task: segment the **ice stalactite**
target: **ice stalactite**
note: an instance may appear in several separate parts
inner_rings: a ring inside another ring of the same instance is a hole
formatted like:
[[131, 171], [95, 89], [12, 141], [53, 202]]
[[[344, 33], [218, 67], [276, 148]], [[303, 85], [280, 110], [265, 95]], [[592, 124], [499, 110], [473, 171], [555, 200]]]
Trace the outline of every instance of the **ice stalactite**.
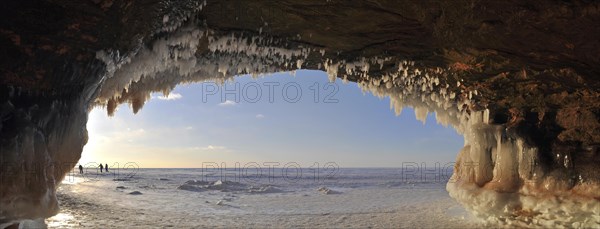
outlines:
[[[238, 74], [254, 74], [254, 75], [277, 72], [283, 69], [291, 69], [296, 66], [301, 66], [302, 62], [310, 52], [309, 48], [297, 49], [278, 48], [278, 41], [271, 38], [254, 37], [237, 34], [218, 35], [209, 29], [199, 29], [194, 23], [190, 23], [164, 39], [159, 39], [152, 43], [151, 48], [145, 48], [136, 53], [133, 58], [115, 59], [115, 55], [103, 51], [97, 52], [97, 57], [108, 65], [107, 77], [96, 100], [96, 104], [106, 106], [109, 113], [113, 112], [116, 105], [128, 102], [136, 113], [150, 97], [150, 92], [159, 91], [168, 94], [177, 84], [194, 82], [211, 81], [223, 82]], [[204, 55], [197, 55], [198, 50], [207, 51]]]

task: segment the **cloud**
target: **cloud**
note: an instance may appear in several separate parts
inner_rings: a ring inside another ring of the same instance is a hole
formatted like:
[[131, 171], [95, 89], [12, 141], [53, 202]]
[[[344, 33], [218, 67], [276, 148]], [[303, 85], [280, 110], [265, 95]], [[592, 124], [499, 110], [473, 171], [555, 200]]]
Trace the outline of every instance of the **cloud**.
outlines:
[[262, 114], [257, 114], [256, 117], [258, 119], [262, 119], [266, 117]]
[[177, 93], [171, 93], [167, 96], [162, 95], [157, 97], [158, 99], [163, 100], [174, 100], [181, 99], [183, 96], [181, 94]]
[[224, 146], [213, 145], [209, 145], [205, 147], [193, 147], [193, 149], [207, 151], [225, 151], [228, 149]]
[[233, 106], [237, 104], [236, 102], [229, 100], [225, 100], [227, 101], [217, 104], [220, 106]]
[[192, 126], [189, 126], [185, 127], [185, 130], [193, 130], [193, 127]]

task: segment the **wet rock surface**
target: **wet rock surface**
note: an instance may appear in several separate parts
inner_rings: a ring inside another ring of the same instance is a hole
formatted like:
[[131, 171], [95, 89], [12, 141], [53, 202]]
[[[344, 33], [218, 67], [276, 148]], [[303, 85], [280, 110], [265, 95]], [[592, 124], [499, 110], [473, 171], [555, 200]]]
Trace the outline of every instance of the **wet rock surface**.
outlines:
[[[185, 78], [171, 78], [158, 81], [143, 77], [122, 90], [117, 97], [104, 98], [102, 93], [116, 68], [143, 50], [152, 50], [152, 43], [168, 38], [183, 25], [210, 30], [215, 37], [232, 35], [262, 37], [278, 41], [270, 44], [289, 49], [310, 48], [324, 52], [312, 52], [303, 59], [302, 68], [326, 70], [322, 65], [325, 60], [350, 62], [363, 58], [390, 58], [391, 62], [367, 70], [370, 78], [384, 78], [386, 73], [398, 71], [398, 62], [402, 60], [415, 61], [414, 66], [428, 73], [444, 69], [439, 76], [442, 83], [451, 85], [459, 96], [470, 97], [469, 92], [478, 92], [462, 111], [468, 113], [488, 109], [487, 122], [501, 126], [508, 137], [521, 139], [529, 146], [537, 149], [535, 167], [549, 176], [538, 192], [567, 191], [598, 199], [600, 179], [600, 79], [600, 4], [595, 2], [494, 1], [490, 2], [380, 1], [301, 1], [254, 2], [248, 1], [156, 1], [150, 2], [96, 0], [92, 1], [6, 1], [0, 12], [0, 158], [2, 182], [0, 186], [0, 225], [23, 219], [46, 217], [56, 213], [58, 208], [54, 192], [56, 185], [75, 164], [87, 139], [85, 126], [88, 111], [95, 105], [105, 106], [110, 113], [120, 103], [130, 103], [135, 111], [141, 108], [147, 92], [140, 89], [149, 87], [156, 91], [168, 91]], [[207, 37], [199, 36], [193, 53], [199, 59], [215, 58]], [[332, 75], [352, 81], [364, 83], [364, 77], [336, 71]], [[298, 65], [274, 64], [279, 71], [296, 69]], [[110, 54], [110, 58], [102, 60], [97, 56], [100, 50]], [[552, 188], [554, 183], [561, 183], [561, 187]]]

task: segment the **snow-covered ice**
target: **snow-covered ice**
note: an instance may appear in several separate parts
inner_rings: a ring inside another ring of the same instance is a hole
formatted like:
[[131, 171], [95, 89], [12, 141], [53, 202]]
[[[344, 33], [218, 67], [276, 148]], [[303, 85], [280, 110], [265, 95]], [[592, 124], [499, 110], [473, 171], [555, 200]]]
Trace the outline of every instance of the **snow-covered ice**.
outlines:
[[[209, 177], [199, 169], [140, 169], [134, 176], [127, 179], [115, 179], [113, 174], [83, 177], [79, 175], [68, 176], [57, 191], [61, 206], [61, 213], [45, 221], [50, 228], [71, 227], [105, 227], [128, 228], [165, 227], [187, 228], [194, 227], [244, 227], [265, 228], [299, 227], [310, 228], [318, 227], [387, 228], [410, 227], [437, 227], [470, 228], [481, 226], [465, 212], [461, 206], [449, 197], [444, 187], [448, 179], [425, 181], [403, 178], [400, 169], [341, 169], [335, 176], [324, 178], [304, 177], [293, 181], [264, 176], [253, 176], [249, 179], [230, 177]], [[183, 189], [182, 185], [193, 186], [203, 191]], [[143, 195], [128, 195], [134, 191], [139, 191]], [[327, 190], [336, 195], [323, 195]]]

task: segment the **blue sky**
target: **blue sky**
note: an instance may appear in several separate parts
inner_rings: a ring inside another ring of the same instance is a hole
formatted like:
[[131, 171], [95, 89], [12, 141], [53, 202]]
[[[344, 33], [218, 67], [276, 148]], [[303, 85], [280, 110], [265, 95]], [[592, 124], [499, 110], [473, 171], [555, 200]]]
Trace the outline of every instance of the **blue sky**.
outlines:
[[[105, 109], [94, 109], [89, 116], [88, 128], [90, 139], [83, 152], [81, 163], [95, 162], [108, 164], [134, 162], [141, 167], [173, 167], [188, 168], [201, 167], [203, 162], [225, 163], [230, 167], [236, 162], [243, 164], [250, 162], [278, 162], [282, 165], [293, 161], [306, 168], [317, 163], [335, 162], [341, 167], [401, 167], [403, 162], [425, 162], [429, 166], [436, 162], [443, 164], [453, 162], [463, 143], [462, 137], [451, 128], [437, 124], [433, 114], [429, 115], [426, 124], [416, 120], [412, 109], [405, 108], [401, 116], [396, 116], [390, 107], [388, 98], [380, 99], [370, 94], [363, 94], [355, 83], [344, 84], [339, 79], [333, 85], [328, 82], [326, 72], [302, 70], [295, 73], [280, 73], [253, 79], [249, 76], [241, 76], [224, 86], [231, 91], [238, 85], [238, 102], [233, 93], [222, 95], [223, 87], [212, 83], [198, 83], [179, 86], [167, 97], [157, 92], [138, 114], [134, 115], [127, 105], [121, 105], [113, 117], [107, 117]], [[297, 89], [303, 90], [301, 96], [297, 96]], [[257, 96], [258, 88], [262, 96]]]

